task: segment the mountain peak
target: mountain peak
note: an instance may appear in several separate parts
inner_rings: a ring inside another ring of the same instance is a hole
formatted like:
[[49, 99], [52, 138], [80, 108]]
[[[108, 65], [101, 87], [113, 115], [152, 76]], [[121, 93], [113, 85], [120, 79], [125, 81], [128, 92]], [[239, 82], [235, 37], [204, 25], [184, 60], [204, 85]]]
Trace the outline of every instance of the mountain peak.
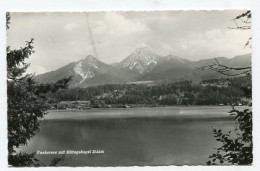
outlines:
[[153, 48], [147, 47], [140, 47], [142, 48], [138, 48], [132, 52], [132, 55], [135, 56], [141, 57], [145, 55], [145, 56], [150, 55], [156, 55], [152, 49]]
[[126, 59], [120, 62], [120, 65], [124, 68], [128, 68], [126, 69], [137, 71], [135, 72], [142, 73], [147, 72], [153, 68], [157, 63], [159, 59], [159, 55], [155, 54], [152, 49], [148, 47], [140, 47], [142, 48], [138, 48], [131, 53]]
[[[126, 83], [133, 81], [138, 81], [157, 80], [162, 81], [167, 80], [171, 81], [190, 80], [198, 80], [219, 78], [219, 74], [209, 71], [202, 72], [202, 71], [195, 68], [211, 64], [215, 62], [214, 58], [197, 61], [191, 61], [172, 55], [164, 56], [160, 56], [153, 52], [152, 48], [146, 47], [136, 49], [126, 58], [118, 64], [118, 67], [108, 65], [100, 61], [91, 54], [80, 60], [69, 64], [54, 71], [43, 74], [37, 75], [37, 81], [47, 83], [55, 82], [63, 78], [67, 78], [68, 76], [72, 76], [72, 80], [70, 83], [70, 87], [85, 87], [93, 85]], [[217, 58], [221, 64], [234, 67], [240, 67], [251, 66], [251, 54], [244, 55], [240, 55], [230, 59], [222, 57]]]
[[82, 60], [92, 61], [93, 60], [97, 60], [93, 55], [89, 55], [87, 56]]
[[81, 81], [77, 84], [80, 84], [86, 80], [87, 79], [94, 77], [98, 71], [99, 72], [101, 69], [99, 65], [100, 65], [99, 59], [98, 61], [94, 56], [90, 55], [89, 55], [79, 61], [78, 61], [74, 67], [74, 71], [75, 75], [79, 75], [81, 77]]
[[101, 63], [99, 60], [92, 55], [89, 55], [84, 58], [78, 61], [77, 64], [90, 66], [93, 65], [95, 66], [99, 64], [100, 63]]
[[148, 47], [140, 47], [136, 49], [135, 48], [135, 52], [149, 51], [153, 52], [151, 51], [153, 51], [152, 48]]

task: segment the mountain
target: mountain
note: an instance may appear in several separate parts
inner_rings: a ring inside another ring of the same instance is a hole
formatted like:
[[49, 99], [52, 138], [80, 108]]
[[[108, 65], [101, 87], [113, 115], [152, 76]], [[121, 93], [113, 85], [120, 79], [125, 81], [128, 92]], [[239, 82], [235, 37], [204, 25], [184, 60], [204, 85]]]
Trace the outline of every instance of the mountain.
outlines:
[[229, 65], [233, 67], [250, 67], [252, 65], [251, 62], [251, 54], [247, 54], [243, 55], [237, 56], [233, 58], [231, 58]]
[[[238, 68], [251, 67], [251, 54], [244, 54], [246, 55], [241, 55], [233, 57], [233, 58], [219, 57], [208, 59], [197, 61], [194, 62], [194, 66], [197, 67], [207, 66], [208, 65], [220, 63], [218, 64], [223, 65], [230, 67]], [[236, 74], [244, 72], [244, 70], [238, 71], [240, 70], [236, 71], [229, 72], [229, 74]], [[215, 73], [216, 72], [212, 71], [207, 70], [207, 73], [211, 73], [211, 75]], [[223, 78], [223, 75], [219, 75], [222, 76]]]
[[[166, 56], [161, 56], [157, 55], [156, 62], [152, 67], [149, 67], [149, 71], [144, 72], [137, 77], [137, 81], [152, 81], [150, 80], [159, 81], [165, 81], [174, 82], [178, 81], [191, 80], [195, 81], [209, 79], [216, 79], [226, 77], [221, 74], [211, 70], [205, 69], [207, 70], [203, 70], [197, 69], [200, 67], [218, 63], [224, 65], [231, 67], [244, 67], [251, 66], [251, 54], [247, 54], [245, 55], [237, 56], [233, 58], [229, 59], [224, 57], [219, 57], [208, 59], [196, 61], [192, 61], [181, 58], [177, 56], [170, 55]], [[231, 74], [237, 73], [241, 73], [241, 71], [236, 71]], [[138, 62], [133, 60], [131, 62], [133, 63]], [[145, 54], [152, 54], [150, 53], [142, 53]]]
[[246, 55], [242, 55], [236, 56], [235, 57], [228, 59], [230, 58], [222, 57], [217, 57], [209, 59], [207, 59], [196, 61], [193, 63], [198, 67], [199, 67], [211, 64], [216, 63], [216, 59], [219, 63], [220, 64], [225, 65], [231, 67], [247, 67], [251, 66], [251, 54], [244, 54]]
[[142, 74], [151, 71], [157, 64], [160, 58], [160, 56], [153, 52], [150, 48], [146, 47], [142, 48], [138, 48], [122, 61], [120, 62], [118, 66], [125, 69], [137, 72], [137, 73]]
[[102, 62], [98, 60], [94, 57], [90, 55], [85, 58], [79, 61], [71, 63], [54, 71], [49, 72], [36, 76], [36, 80], [40, 82], [47, 83], [55, 82], [63, 78], [69, 77], [70, 76], [72, 77], [72, 81], [70, 83], [70, 87], [84, 87], [97, 85], [102, 84], [108, 84], [125, 83], [132, 79], [134, 76], [135, 78], [135, 73], [126, 71], [109, 65]]
[[49, 72], [36, 76], [36, 79], [40, 82], [47, 83], [54, 82], [67, 77], [71, 76], [72, 80], [70, 83], [70, 87], [85, 87], [106, 84], [119, 84], [135, 82], [166, 82], [164, 81], [172, 82], [188, 80], [198, 81], [208, 79], [216, 79], [224, 76], [216, 72], [209, 70], [201, 70], [197, 68], [216, 63], [216, 58], [220, 65], [221, 64], [232, 67], [246, 67], [251, 66], [251, 54], [242, 55], [231, 58], [220, 57], [196, 61], [192, 61], [172, 55], [165, 56], [161, 56], [155, 53], [149, 48], [138, 48], [129, 55], [123, 60], [121, 62], [109, 65], [102, 62], [90, 55], [76, 62], [69, 63], [69, 64], [54, 71]]
[[176, 68], [190, 67], [190, 65], [191, 61], [175, 56], [171, 55], [165, 56], [161, 56], [155, 53], [151, 48], [145, 47], [143, 48], [138, 48], [127, 57], [118, 64], [118, 67], [133, 71], [134, 71], [140, 74], [144, 74], [152, 72], [159, 72], [168, 68]]

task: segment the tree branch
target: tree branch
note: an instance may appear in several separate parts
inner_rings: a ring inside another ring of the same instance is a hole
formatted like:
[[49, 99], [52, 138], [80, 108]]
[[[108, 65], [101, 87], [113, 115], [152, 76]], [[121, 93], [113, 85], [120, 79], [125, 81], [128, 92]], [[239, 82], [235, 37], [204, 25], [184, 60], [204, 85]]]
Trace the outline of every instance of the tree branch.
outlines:
[[[230, 76], [236, 76], [243, 75], [251, 73], [251, 69], [253, 68], [249, 67], [232, 67], [221, 64], [220, 63], [220, 62], [215, 58], [216, 63], [210, 64], [211, 65], [206, 65], [201, 67], [197, 67], [195, 68], [203, 70], [207, 69], [217, 72], [223, 75]], [[238, 73], [231, 73], [236, 71], [242, 71]]]

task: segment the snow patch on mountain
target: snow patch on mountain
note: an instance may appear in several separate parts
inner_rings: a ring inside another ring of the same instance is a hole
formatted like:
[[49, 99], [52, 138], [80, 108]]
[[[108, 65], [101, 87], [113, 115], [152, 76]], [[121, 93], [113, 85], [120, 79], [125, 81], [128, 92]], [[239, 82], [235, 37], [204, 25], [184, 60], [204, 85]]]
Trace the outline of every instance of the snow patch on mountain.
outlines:
[[157, 61], [153, 60], [149, 60], [151, 61], [148, 61], [146, 65], [149, 65], [153, 63], [155, 66], [157, 63]]
[[89, 66], [93, 66], [94, 68], [99, 69], [99, 68], [96, 64], [96, 60], [92, 55], [88, 55], [84, 60], [86, 61]]
[[82, 69], [82, 65], [83, 61], [79, 61], [75, 66], [74, 69], [75, 73], [81, 76], [82, 78], [82, 79], [79, 83], [79, 84], [86, 80], [87, 78], [91, 78], [95, 75], [94, 74], [93, 72], [89, 70], [85, 71]]
[[159, 58], [159, 56], [155, 53], [153, 52], [151, 48], [146, 47], [144, 48], [139, 48], [137, 49], [132, 53], [123, 61], [122, 60], [121, 65], [125, 68], [132, 70], [134, 70], [142, 74], [143, 73], [147, 71], [148, 73], [148, 70], [157, 65]]

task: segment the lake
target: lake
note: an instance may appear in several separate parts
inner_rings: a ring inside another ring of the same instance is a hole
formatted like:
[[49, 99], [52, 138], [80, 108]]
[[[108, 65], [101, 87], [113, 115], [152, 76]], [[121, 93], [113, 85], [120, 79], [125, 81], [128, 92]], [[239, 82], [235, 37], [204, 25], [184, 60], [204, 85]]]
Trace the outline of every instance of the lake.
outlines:
[[[165, 165], [204, 164], [208, 160], [208, 156], [214, 152], [214, 148], [220, 145], [213, 136], [212, 130], [212, 126], [228, 131], [235, 128], [234, 118], [230, 117], [227, 112], [232, 108], [228, 106], [193, 106], [189, 107], [166, 107], [144, 108], [116, 109], [94, 109], [83, 111], [50, 111], [41, 122], [41, 128], [39, 133], [24, 146], [19, 149], [28, 153], [39, 151], [61, 151], [65, 150], [78, 151], [92, 151], [92, 154], [66, 154], [65, 159], [62, 165], [67, 166], [131, 166], [136, 165], [140, 166], [147, 165]], [[43, 162], [48, 164], [53, 158], [62, 155], [51, 154], [38, 154], [37, 157]], [[97, 153], [93, 154], [93, 150], [98, 150]]]

